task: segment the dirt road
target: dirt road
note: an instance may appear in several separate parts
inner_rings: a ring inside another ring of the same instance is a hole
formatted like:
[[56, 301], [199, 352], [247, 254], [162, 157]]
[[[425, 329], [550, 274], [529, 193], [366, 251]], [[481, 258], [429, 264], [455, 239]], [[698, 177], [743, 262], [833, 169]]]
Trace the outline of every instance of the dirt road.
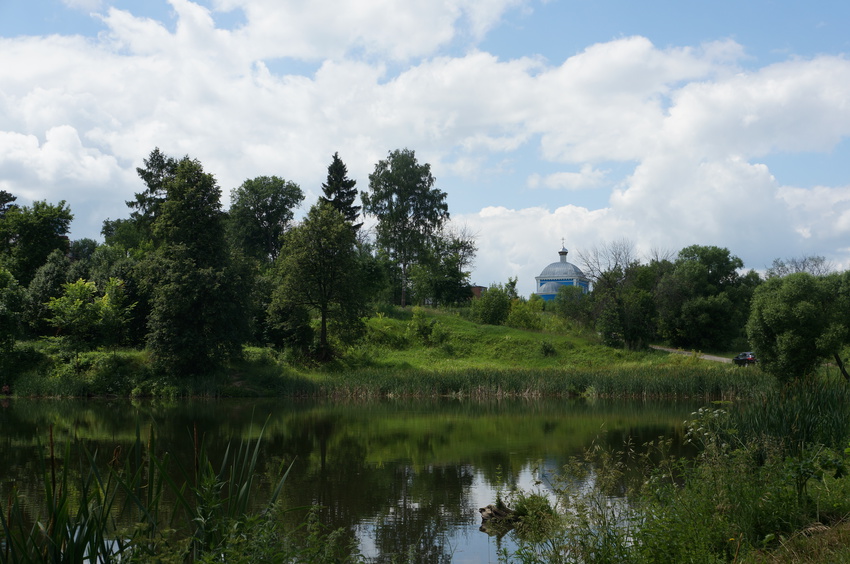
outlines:
[[[694, 354], [693, 351], [688, 351], [684, 350], [652, 345], [650, 345], [650, 348], [671, 353], [677, 354], [690, 355]], [[699, 353], [699, 358], [712, 361], [728, 363], [732, 363], [732, 360], [728, 358], [705, 354]]]

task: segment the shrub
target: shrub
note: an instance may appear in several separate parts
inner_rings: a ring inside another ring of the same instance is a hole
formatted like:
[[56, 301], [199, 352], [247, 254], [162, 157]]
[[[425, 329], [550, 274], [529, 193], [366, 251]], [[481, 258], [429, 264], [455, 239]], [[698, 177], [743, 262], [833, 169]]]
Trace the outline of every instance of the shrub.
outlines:
[[493, 325], [503, 325], [508, 318], [511, 307], [511, 298], [507, 289], [501, 284], [496, 284], [491, 286], [483, 292], [481, 298], [474, 300], [471, 305], [471, 315], [473, 319], [481, 323]]
[[512, 302], [509, 314], [506, 323], [508, 326], [520, 329], [533, 330], [540, 330], [543, 326], [542, 318], [543, 300], [539, 299], [531, 300], [527, 301], [519, 299]]

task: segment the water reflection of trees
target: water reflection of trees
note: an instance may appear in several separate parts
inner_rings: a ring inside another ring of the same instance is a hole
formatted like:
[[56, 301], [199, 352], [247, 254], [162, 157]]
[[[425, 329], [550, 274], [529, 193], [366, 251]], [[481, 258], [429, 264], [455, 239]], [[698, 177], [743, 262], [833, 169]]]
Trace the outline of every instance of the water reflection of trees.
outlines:
[[[212, 461], [219, 460], [228, 442], [256, 438], [265, 421], [267, 425], [259, 468], [263, 467], [267, 486], [281, 470], [293, 465], [281, 499], [290, 508], [321, 506], [320, 519], [327, 527], [344, 529], [351, 540], [359, 537], [378, 563], [405, 559], [409, 549], [420, 562], [450, 562], [453, 554], [452, 535], [464, 527], [477, 528], [478, 514], [469, 497], [475, 475], [495, 487], [511, 487], [531, 460], [546, 460], [547, 467], [555, 467], [596, 439], [616, 449], [629, 437], [637, 445], [662, 435], [680, 437], [676, 426], [693, 407], [679, 404], [644, 405], [638, 402], [608, 406], [559, 401], [523, 402], [480, 405], [470, 402], [392, 402], [340, 405], [272, 400], [207, 402], [183, 401], [172, 404], [112, 402], [60, 402], [15, 400], [0, 410], [0, 475], [4, 476], [4, 491], [14, 479], [23, 497], [34, 497], [39, 487], [37, 458], [47, 441], [47, 429], [53, 424], [58, 444], [74, 436], [104, 460], [117, 444], [129, 449], [139, 425], [143, 440], [155, 432], [160, 453], [167, 451], [187, 468], [192, 462], [192, 438], [195, 428], [205, 438]], [[304, 520], [306, 508], [283, 515], [292, 530]]]
[[[282, 496], [288, 507], [320, 506], [322, 521], [329, 527], [346, 529], [350, 535], [363, 534], [376, 551], [375, 562], [390, 562], [412, 551], [418, 562], [451, 562], [451, 547], [447, 540], [451, 531], [461, 523], [472, 523], [474, 512], [469, 499], [469, 489], [473, 480], [473, 470], [466, 466], [432, 466], [416, 469], [406, 462], [397, 460], [380, 463], [371, 462], [367, 459], [368, 441], [353, 434], [335, 417], [307, 418], [293, 421], [286, 436], [273, 437], [268, 448], [279, 461], [294, 460], [294, 467]], [[422, 438], [408, 437], [414, 448], [423, 448]], [[295, 526], [302, 515], [292, 514], [290, 526]]]

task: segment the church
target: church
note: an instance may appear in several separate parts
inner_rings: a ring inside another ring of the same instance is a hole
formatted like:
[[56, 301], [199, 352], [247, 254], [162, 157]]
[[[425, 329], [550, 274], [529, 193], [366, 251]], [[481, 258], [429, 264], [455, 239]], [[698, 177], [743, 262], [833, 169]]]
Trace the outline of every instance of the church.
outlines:
[[560, 260], [552, 263], [545, 267], [538, 277], [535, 278], [536, 282], [536, 289], [535, 293], [545, 300], [548, 301], [554, 300], [560, 286], [579, 286], [586, 294], [590, 288], [590, 281], [577, 266], [567, 261], [568, 250], [562, 245], [562, 249], [558, 252]]

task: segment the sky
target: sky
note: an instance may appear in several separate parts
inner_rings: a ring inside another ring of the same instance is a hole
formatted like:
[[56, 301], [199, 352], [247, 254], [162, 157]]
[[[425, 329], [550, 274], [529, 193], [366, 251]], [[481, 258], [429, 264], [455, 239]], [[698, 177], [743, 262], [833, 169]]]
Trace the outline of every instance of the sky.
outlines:
[[74, 216], [70, 237], [99, 239], [103, 220], [129, 217], [126, 201], [145, 188], [135, 170], [156, 146], [169, 156], [197, 158], [219, 183], [227, 209], [230, 192], [248, 178], [273, 174], [300, 185], [306, 196], [298, 217], [316, 202], [336, 151], [363, 192], [368, 189], [368, 175], [392, 149], [411, 148], [420, 163], [429, 163], [438, 188], [446, 193], [453, 226], [475, 233], [478, 249], [471, 282], [485, 286], [517, 277], [520, 294], [534, 292], [534, 279], [565, 244], [569, 261], [582, 266], [579, 255], [613, 242], [629, 241], [639, 256], [677, 251], [691, 244], [725, 246], [749, 268], [763, 271], [774, 259], [822, 255], [843, 271], [850, 263], [850, 1], [832, 0], [805, 3], [794, 0], [441, 0], [138, 0], [0, 0], [0, 188], [18, 197], [18, 203], [67, 201]]

